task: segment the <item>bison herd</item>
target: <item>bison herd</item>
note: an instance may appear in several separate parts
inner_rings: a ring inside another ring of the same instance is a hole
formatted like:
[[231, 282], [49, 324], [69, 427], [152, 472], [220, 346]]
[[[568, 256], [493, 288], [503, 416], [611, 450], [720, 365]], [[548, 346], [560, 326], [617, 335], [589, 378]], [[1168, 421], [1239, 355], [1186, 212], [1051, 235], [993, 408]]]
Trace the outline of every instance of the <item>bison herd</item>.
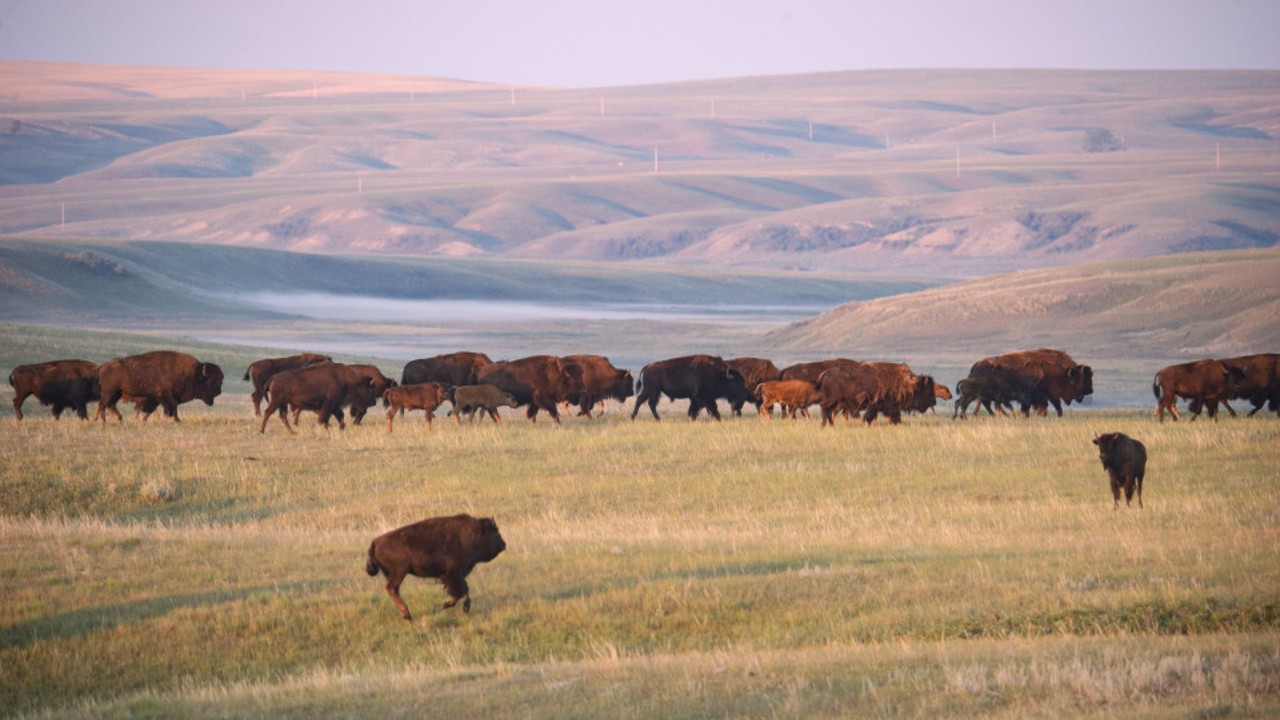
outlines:
[[[655, 421], [660, 399], [688, 400], [688, 417], [695, 419], [703, 412], [718, 420], [721, 400], [737, 415], [748, 402], [765, 418], [778, 406], [784, 417], [808, 416], [809, 407], [818, 406], [824, 427], [840, 415], [872, 423], [881, 416], [896, 425], [904, 413], [929, 411], [941, 399], [952, 399], [951, 389], [901, 363], [855, 361], [841, 358], [795, 364], [781, 369], [768, 359], [749, 357], [726, 359], [701, 353], [645, 364], [637, 379], [601, 355], [537, 355], [498, 362], [479, 352], [456, 352], [408, 362], [398, 382], [371, 365], [337, 363], [330, 356], [310, 353], [256, 361], [244, 372], [261, 433], [274, 413], [292, 434], [302, 411], [314, 412], [325, 428], [334, 417], [344, 429], [348, 415], [356, 425], [379, 400], [385, 405], [388, 431], [399, 414], [424, 410], [428, 429], [435, 411], [447, 400], [456, 421], [479, 414], [499, 423], [499, 407], [522, 408], [532, 422], [542, 412], [559, 424], [561, 408], [577, 408], [577, 415], [588, 417], [606, 399], [625, 402], [634, 395], [633, 421], [646, 404]], [[178, 405], [197, 399], [211, 405], [222, 390], [222, 368], [183, 353], [163, 350], [109, 360], [100, 365], [84, 360], [62, 360], [18, 366], [10, 375], [15, 415], [21, 421], [23, 402], [33, 395], [58, 418], [68, 408], [87, 420], [89, 402], [98, 402], [94, 418], [105, 422], [109, 413], [122, 420], [117, 403], [130, 402], [145, 420], [158, 408], [178, 422]], [[955, 386], [953, 419], [986, 410], [990, 414], [1063, 412], [1063, 407], [1093, 394], [1093, 370], [1059, 349], [1016, 351], [979, 360]], [[1252, 403], [1251, 416], [1265, 407], [1280, 416], [1280, 354], [1259, 354], [1225, 359], [1209, 359], [1163, 367], [1154, 377], [1155, 414], [1162, 422], [1166, 411], [1177, 421], [1176, 400], [1185, 400], [1194, 420], [1205, 408], [1216, 421], [1219, 405], [1234, 415], [1229, 399]]]

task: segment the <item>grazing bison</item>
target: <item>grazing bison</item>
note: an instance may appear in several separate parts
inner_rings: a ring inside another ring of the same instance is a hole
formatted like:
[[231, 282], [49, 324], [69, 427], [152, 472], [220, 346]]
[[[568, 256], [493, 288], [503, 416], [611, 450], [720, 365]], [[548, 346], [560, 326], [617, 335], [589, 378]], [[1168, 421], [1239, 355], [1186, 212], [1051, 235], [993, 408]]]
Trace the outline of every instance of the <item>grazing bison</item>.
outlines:
[[545, 410], [556, 423], [560, 423], [556, 403], [563, 401], [578, 402], [582, 391], [582, 367], [576, 363], [551, 355], [536, 355], [512, 361], [499, 361], [483, 366], [476, 377], [479, 384], [493, 385], [511, 394], [519, 404], [527, 406], [526, 415], [534, 423], [539, 410]]
[[[371, 387], [375, 398], [381, 398], [387, 389], [395, 387], [399, 384], [394, 380], [385, 376], [376, 366], [365, 364], [349, 364], [348, 366], [370, 380]], [[351, 411], [352, 423], [359, 426], [368, 408], [362, 405], [353, 405]]]
[[105, 422], [108, 410], [120, 421], [124, 420], [115, 405], [124, 397], [149, 414], [159, 407], [176, 422], [181, 422], [177, 412], [179, 404], [200, 399], [210, 406], [221, 392], [224, 375], [219, 365], [200, 361], [191, 355], [173, 351], [162, 350], [110, 360], [98, 367], [100, 395], [95, 418]]
[[369, 547], [366, 571], [372, 577], [380, 572], [386, 577], [386, 590], [405, 619], [412, 620], [411, 613], [397, 591], [407, 575], [440, 579], [450, 599], [443, 604], [443, 608], [453, 607], [461, 599], [464, 613], [469, 613], [471, 602], [466, 578], [476, 564], [493, 560], [507, 547], [493, 518], [474, 518], [466, 513], [453, 516], [430, 518], [393, 530], [374, 539]]
[[68, 359], [21, 365], [13, 369], [9, 377], [9, 382], [14, 392], [13, 405], [17, 421], [23, 420], [22, 406], [26, 398], [34, 395], [42, 406], [50, 406], [53, 417], [57, 420], [66, 408], [73, 408], [81, 419], [88, 419], [88, 403], [99, 399], [98, 365], [87, 360]]
[[1103, 467], [1109, 474], [1114, 503], [1113, 508], [1118, 510], [1121, 489], [1123, 488], [1127, 507], [1136, 491], [1139, 509], [1143, 508], [1142, 491], [1147, 456], [1145, 446], [1140, 442], [1121, 433], [1107, 433], [1097, 437], [1092, 441], [1099, 449], [1099, 456]]
[[251, 397], [254, 408], [255, 417], [261, 416], [261, 402], [266, 397], [267, 387], [270, 380], [276, 373], [295, 369], [320, 362], [327, 362], [332, 360], [331, 356], [311, 353], [302, 354], [284, 357], [260, 359], [250, 364], [244, 374], [243, 379], [252, 383], [252, 390]]
[[749, 401], [756, 405], [759, 412], [759, 395], [757, 391], [761, 383], [783, 379], [781, 371], [771, 360], [752, 357], [740, 357], [726, 360], [727, 365], [741, 374], [749, 398], [732, 400], [729, 404], [735, 416], [740, 416], [743, 405]]
[[794, 419], [798, 410], [806, 417], [808, 417], [807, 407], [819, 402], [819, 394], [814, 384], [804, 380], [775, 380], [759, 383], [757, 387], [758, 415], [762, 417], [772, 417], [772, 405], [777, 404], [782, 405], [781, 416]]
[[1264, 407], [1280, 416], [1280, 354], [1270, 353], [1229, 358], [1221, 361], [1226, 367], [1236, 369], [1239, 374], [1230, 385], [1230, 399], [1242, 399], [1250, 402], [1254, 408], [1248, 413], [1251, 417]]
[[480, 411], [482, 417], [487, 412], [495, 424], [500, 424], [497, 408], [501, 406], [515, 408], [520, 404], [512, 394], [492, 385], [465, 385], [448, 389], [448, 398], [453, 406], [452, 414], [459, 425], [462, 413], [469, 413], [473, 418], [476, 411]]
[[688, 417], [695, 420], [703, 408], [716, 420], [721, 419], [717, 406], [718, 399], [725, 399], [731, 402], [748, 397], [742, 376], [739, 372], [729, 367], [721, 357], [707, 355], [691, 355], [651, 363], [642, 368], [638, 392], [631, 416], [632, 421], [646, 402], [655, 420], [660, 420], [656, 407], [661, 396], [666, 395], [670, 400], [689, 399]]
[[1218, 404], [1226, 405], [1232, 383], [1240, 381], [1245, 374], [1238, 368], [1226, 365], [1218, 360], [1207, 359], [1164, 367], [1158, 372], [1153, 381], [1152, 389], [1157, 401], [1155, 414], [1162, 423], [1167, 408], [1175, 422], [1179, 419], [1176, 404], [1178, 398], [1189, 399], [1193, 422], [1200, 413], [1201, 407], [1208, 406], [1209, 416], [1217, 421]]
[[330, 416], [338, 419], [340, 429], [345, 429], [343, 407], [367, 409], [376, 403], [372, 380], [356, 370], [344, 364], [330, 362], [311, 365], [294, 370], [277, 373], [270, 382], [268, 388], [269, 403], [262, 417], [260, 433], [264, 433], [268, 421], [273, 413], [278, 411], [280, 419], [290, 433], [296, 433], [286, 417], [288, 408], [293, 408], [295, 426], [302, 410], [318, 412], [318, 422], [328, 429]]
[[443, 385], [459, 386], [476, 384], [478, 372], [480, 368], [493, 362], [488, 356], [482, 353], [466, 351], [460, 351], [411, 361], [403, 367], [401, 385], [417, 384], [427, 382], [437, 382]]
[[441, 384], [434, 382], [388, 387], [382, 394], [384, 405], [387, 409], [386, 414], [388, 431], [392, 430], [393, 420], [396, 414], [401, 411], [421, 409], [425, 411], [427, 429], [431, 430], [431, 422], [435, 409], [448, 398], [447, 391]]
[[1047, 408], [1051, 403], [1060, 418], [1062, 414], [1062, 404], [1081, 401], [1093, 392], [1092, 376], [1093, 372], [1090, 366], [1077, 364], [1068, 354], [1060, 350], [1042, 348], [1035, 350], [1024, 350], [981, 359], [971, 367], [969, 377], [997, 377], [1018, 388], [1018, 394], [1026, 396], [1030, 401], [1022, 404], [1022, 413], [1027, 416], [1033, 406], [1039, 414], [1047, 414]]
[[582, 387], [578, 416], [591, 417], [591, 408], [609, 398], [623, 403], [634, 394], [634, 379], [630, 371], [620, 369], [612, 365], [608, 358], [600, 355], [580, 354], [565, 356], [564, 360], [579, 365], [582, 369]]

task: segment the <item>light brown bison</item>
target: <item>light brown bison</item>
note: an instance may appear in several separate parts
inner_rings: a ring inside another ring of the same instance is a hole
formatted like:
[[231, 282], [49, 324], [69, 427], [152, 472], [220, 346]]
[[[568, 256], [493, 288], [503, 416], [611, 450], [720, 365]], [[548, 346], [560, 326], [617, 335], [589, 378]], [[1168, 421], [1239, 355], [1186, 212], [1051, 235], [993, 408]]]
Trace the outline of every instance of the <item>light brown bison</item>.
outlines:
[[375, 538], [369, 547], [366, 571], [372, 577], [381, 572], [386, 577], [386, 590], [405, 619], [412, 620], [411, 613], [397, 591], [405, 577], [410, 574], [425, 578], [440, 578], [450, 599], [443, 604], [443, 608], [453, 607], [461, 599], [464, 613], [469, 613], [471, 605], [467, 577], [477, 563], [493, 561], [507, 546], [492, 518], [475, 518], [466, 513], [453, 516], [430, 518], [391, 531]]
[[1207, 359], [1168, 366], [1158, 372], [1153, 381], [1152, 389], [1158, 403], [1154, 414], [1163, 422], [1166, 408], [1175, 422], [1180, 418], [1175, 405], [1179, 398], [1187, 399], [1192, 413], [1192, 420], [1199, 416], [1201, 408], [1207, 406], [1210, 417], [1217, 421], [1218, 404], [1225, 405], [1230, 395], [1230, 383], [1239, 381], [1244, 375], [1239, 369], [1225, 365], [1220, 360]]
[[719, 398], [731, 402], [749, 397], [741, 374], [728, 366], [721, 357], [701, 354], [663, 360], [648, 364], [642, 368], [638, 391], [631, 416], [633, 421], [642, 405], [647, 404], [655, 420], [660, 420], [656, 407], [661, 396], [666, 395], [670, 400], [689, 399], [688, 417], [693, 421], [704, 408], [716, 421], [721, 419], [717, 404]]
[[459, 351], [411, 361], [404, 366], [400, 383], [405, 385], [427, 382], [437, 382], [443, 385], [456, 386], [476, 384], [478, 372], [480, 368], [493, 362], [488, 356], [482, 353], [467, 351]]
[[318, 422], [327, 429], [331, 416], [338, 419], [340, 429], [345, 429], [343, 407], [367, 409], [376, 403], [371, 379], [345, 364], [329, 362], [311, 365], [294, 370], [277, 373], [271, 380], [268, 387], [269, 403], [261, 419], [260, 433], [264, 433], [266, 425], [273, 413], [278, 412], [281, 421], [291, 434], [295, 433], [286, 416], [289, 409], [293, 410], [295, 426], [302, 410], [315, 411], [319, 417]]
[[495, 424], [500, 424], [497, 407], [518, 407], [519, 403], [513, 395], [493, 385], [465, 385], [448, 389], [448, 398], [453, 406], [452, 414], [459, 425], [462, 413], [468, 413], [474, 420], [474, 414], [479, 411], [482, 419], [486, 411]]
[[163, 408], [165, 415], [179, 422], [178, 405], [198, 399], [212, 406], [216, 397], [221, 394], [224, 375], [220, 367], [214, 363], [202, 362], [190, 355], [174, 351], [162, 350], [110, 360], [98, 367], [100, 397], [95, 417], [105, 422], [108, 410], [120, 421], [124, 420], [115, 405], [123, 398], [127, 398], [146, 411], [148, 415], [158, 407]]
[[1139, 509], [1143, 508], [1142, 493], [1147, 456], [1145, 446], [1140, 442], [1121, 433], [1107, 433], [1096, 437], [1092, 442], [1098, 447], [1100, 460], [1104, 469], [1109, 473], [1110, 483], [1114, 501], [1113, 509], [1118, 509], [1121, 490], [1123, 489], [1127, 507], [1136, 491]]
[[591, 408], [609, 398], [623, 403], [634, 394], [634, 379], [630, 371], [617, 368], [604, 356], [587, 354], [565, 355], [564, 360], [579, 365], [582, 369], [582, 389], [579, 403], [579, 416], [591, 417]]
[[16, 419], [20, 421], [24, 418], [22, 406], [26, 398], [34, 395], [42, 406], [50, 406], [53, 417], [58, 420], [65, 409], [73, 408], [81, 419], [88, 419], [88, 403], [99, 399], [100, 395], [96, 363], [87, 360], [67, 359], [22, 365], [15, 367], [8, 378], [14, 392], [13, 403]]
[[444, 386], [434, 382], [428, 382], [387, 388], [382, 395], [384, 405], [387, 409], [386, 414], [388, 431], [392, 430], [393, 420], [396, 414], [403, 411], [420, 409], [425, 411], [427, 429], [431, 430], [431, 423], [434, 412], [448, 397]]
[[749, 401], [756, 405], [759, 412], [759, 395], [757, 391], [761, 383], [783, 379], [781, 371], [771, 360], [753, 357], [739, 357], [726, 360], [727, 365], [741, 374], [749, 398], [733, 400], [729, 403], [734, 415], [740, 416], [743, 405]]
[[1235, 357], [1221, 360], [1224, 366], [1238, 370], [1238, 377], [1234, 375], [1229, 387], [1231, 399], [1241, 399], [1249, 401], [1253, 406], [1248, 416], [1253, 416], [1264, 407], [1280, 416], [1280, 354], [1269, 353]]
[[244, 373], [243, 380], [250, 381], [252, 385], [251, 399], [253, 404], [255, 417], [261, 416], [261, 402], [266, 397], [267, 385], [271, 379], [276, 373], [295, 369], [320, 362], [327, 362], [332, 360], [331, 356], [312, 353], [303, 353], [296, 355], [284, 357], [260, 359], [250, 364]]
[[1029, 399], [1022, 407], [1023, 414], [1027, 416], [1033, 407], [1041, 414], [1047, 414], [1047, 406], [1052, 405], [1060, 418], [1063, 403], [1079, 402], [1093, 393], [1092, 368], [1075, 362], [1065, 351], [1042, 348], [1040, 349], [1018, 351], [982, 359], [971, 367], [969, 377], [995, 376], [1017, 388], [1017, 394]]
[[556, 423], [560, 422], [556, 404], [563, 401], [578, 402], [582, 391], [582, 367], [576, 363], [551, 355], [537, 355], [510, 361], [500, 361], [483, 366], [477, 374], [478, 384], [493, 385], [511, 394], [520, 405], [526, 406], [526, 416], [535, 423], [538, 410], [546, 411]]
[[804, 380], [774, 380], [759, 383], [757, 387], [758, 415], [762, 417], [771, 417], [773, 404], [782, 405], [781, 417], [795, 418], [798, 410], [808, 418], [807, 408], [811, 405], [819, 402], [819, 394], [814, 384]]

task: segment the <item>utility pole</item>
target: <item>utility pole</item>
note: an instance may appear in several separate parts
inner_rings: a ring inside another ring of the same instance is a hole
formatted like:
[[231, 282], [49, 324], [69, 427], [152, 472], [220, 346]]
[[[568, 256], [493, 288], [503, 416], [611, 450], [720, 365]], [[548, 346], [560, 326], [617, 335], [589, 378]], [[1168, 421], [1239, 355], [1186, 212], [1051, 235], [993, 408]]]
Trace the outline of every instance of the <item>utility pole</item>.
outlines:
[[653, 173], [657, 174], [658, 170], [658, 148], [655, 146], [653, 150]]

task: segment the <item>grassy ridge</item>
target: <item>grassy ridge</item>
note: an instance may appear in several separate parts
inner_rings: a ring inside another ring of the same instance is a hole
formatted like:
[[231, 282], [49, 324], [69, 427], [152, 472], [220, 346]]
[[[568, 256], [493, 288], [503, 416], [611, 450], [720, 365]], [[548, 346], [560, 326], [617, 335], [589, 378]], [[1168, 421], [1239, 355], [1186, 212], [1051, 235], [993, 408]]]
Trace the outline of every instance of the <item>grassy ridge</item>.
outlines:
[[[1264, 715], [1280, 707], [1277, 535], [1279, 424], [1263, 419], [1157, 425], [1144, 413], [1074, 413], [1061, 420], [955, 422], [913, 417], [902, 427], [835, 427], [748, 418], [689, 424], [671, 407], [665, 423], [626, 420], [615, 404], [603, 421], [569, 420], [559, 428], [512, 417], [502, 427], [440, 424], [429, 434], [413, 414], [389, 433], [375, 421], [339, 434], [308, 425], [294, 438], [275, 425], [259, 436], [243, 401], [228, 406], [244, 414], [193, 414], [184, 422], [98, 426], [43, 419], [6, 424], [0, 436], [0, 586], [6, 601], [0, 615], [0, 706], [11, 712], [65, 707], [67, 715], [407, 715], [434, 712], [544, 717], [846, 714], [854, 706], [888, 717], [1225, 711]], [[438, 610], [439, 585], [410, 578], [403, 590], [415, 623], [400, 620], [378, 581], [363, 574], [363, 553], [374, 534], [421, 517], [461, 511], [496, 516], [510, 550], [473, 573], [474, 614]], [[1151, 455], [1145, 510], [1114, 511], [1089, 438], [1115, 429], [1145, 440]]]

